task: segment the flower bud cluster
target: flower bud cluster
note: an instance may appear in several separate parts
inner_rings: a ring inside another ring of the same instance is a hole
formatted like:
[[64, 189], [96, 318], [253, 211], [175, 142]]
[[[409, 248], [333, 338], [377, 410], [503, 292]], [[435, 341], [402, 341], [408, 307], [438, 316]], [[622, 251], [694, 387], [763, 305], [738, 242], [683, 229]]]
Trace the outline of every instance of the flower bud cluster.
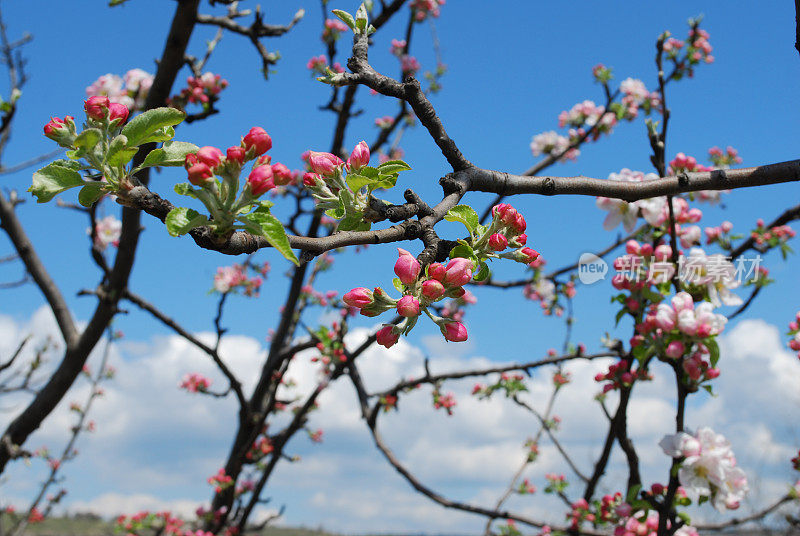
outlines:
[[[791, 338], [788, 343], [789, 346], [792, 350], [797, 352], [797, 356], [800, 360], [800, 311], [798, 311], [794, 320], [789, 323], [789, 330], [788, 334]], [[798, 460], [793, 460], [797, 470], [800, 470], [800, 453], [798, 456]]]
[[191, 76], [187, 78], [187, 86], [176, 95], [173, 96], [166, 102], [171, 106], [184, 111], [188, 104], [198, 104], [202, 106], [204, 110], [208, 110], [219, 98], [219, 93], [229, 85], [227, 80], [224, 79], [218, 74], [207, 72], [198, 77]]
[[486, 385], [478, 383], [473, 386], [472, 395], [476, 396], [481, 399], [488, 399], [497, 391], [503, 391], [506, 397], [510, 398], [521, 392], [529, 391], [524, 381], [524, 375], [517, 373], [502, 373], [494, 383]]
[[377, 343], [388, 348], [396, 344], [401, 334], [406, 334], [413, 328], [421, 314], [425, 314], [436, 323], [446, 340], [454, 342], [461, 342], [467, 340], [467, 330], [461, 322], [435, 315], [431, 310], [431, 305], [447, 297], [456, 298], [462, 297], [467, 292], [463, 288], [473, 277], [474, 264], [471, 260], [457, 257], [452, 259], [445, 265], [433, 263], [423, 270], [421, 264], [408, 251], [398, 248], [399, 255], [393, 270], [397, 276], [395, 286], [404, 295], [398, 299], [391, 298], [382, 288], [377, 287], [372, 291], [363, 287], [354, 288], [343, 296], [343, 300], [347, 305], [359, 309], [363, 316], [373, 317], [394, 308], [404, 319], [397, 325], [386, 325], [377, 332]]
[[603, 385], [602, 393], [605, 394], [613, 390], [632, 386], [635, 381], [649, 381], [653, 379], [653, 375], [640, 367], [632, 370], [632, 361], [623, 359], [615, 364], [611, 364], [606, 373], [599, 373], [593, 378], [597, 382], [608, 382]]
[[218, 493], [234, 484], [232, 477], [226, 474], [224, 468], [220, 468], [217, 473], [208, 478], [207, 481], [214, 488], [216, 493]]
[[[313, 57], [307, 62], [306, 66], [311, 72], [312, 76], [321, 75], [326, 75], [328, 72], [328, 62], [327, 57], [323, 54]], [[336, 62], [331, 66], [331, 70], [336, 73], [343, 73], [344, 69], [340, 63]]]
[[420, 22], [424, 21], [429, 17], [438, 18], [440, 15], [440, 7], [446, 3], [446, 0], [412, 0], [410, 5], [415, 21]]
[[445, 410], [448, 416], [452, 416], [453, 412], [453, 409], [457, 404], [455, 397], [453, 393], [442, 394], [437, 387], [433, 390], [432, 399], [434, 409], [441, 409]]
[[742, 158], [738, 155], [738, 151], [729, 145], [724, 152], [721, 148], [715, 146], [708, 150], [709, 157], [715, 167], [720, 168], [728, 168], [732, 165], [742, 163]]
[[[248, 263], [243, 265], [237, 264], [218, 268], [214, 278], [212, 291], [222, 294], [233, 293], [241, 291], [243, 295], [249, 297], [258, 296], [264, 278], [270, 269], [269, 263], [265, 262], [262, 266], [256, 267]], [[258, 275], [248, 276], [248, 270], [256, 272]]]
[[179, 387], [186, 390], [191, 393], [203, 393], [207, 391], [212, 383], [210, 379], [198, 373], [192, 373], [184, 376], [183, 380]]
[[757, 246], [764, 246], [770, 248], [779, 247], [786, 252], [786, 244], [788, 240], [795, 237], [796, 233], [792, 228], [787, 225], [774, 226], [770, 228], [765, 225], [762, 219], [757, 220], [757, 228], [749, 234]]

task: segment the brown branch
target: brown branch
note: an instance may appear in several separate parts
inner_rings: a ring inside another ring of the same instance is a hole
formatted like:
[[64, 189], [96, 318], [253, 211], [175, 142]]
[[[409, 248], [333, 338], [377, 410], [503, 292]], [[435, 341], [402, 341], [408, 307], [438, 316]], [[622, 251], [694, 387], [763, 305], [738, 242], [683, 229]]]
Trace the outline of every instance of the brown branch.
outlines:
[[[121, 238], [114, 264], [105, 287], [106, 299], [101, 299], [90, 321], [76, 343], [68, 345], [62, 361], [47, 383], [21, 414], [16, 417], [6, 429], [0, 442], [0, 474], [5, 468], [7, 463], [28, 437], [52, 411], [78, 376], [87, 358], [117, 311], [116, 303], [125, 288], [132, 269], [140, 231], [140, 211], [126, 207], [123, 211]], [[178, 72], [183, 65], [186, 48], [194, 27], [199, 0], [179, 0], [154, 80], [145, 103], [145, 110], [163, 106], [170, 93]], [[155, 148], [155, 144], [148, 144], [143, 146], [134, 158], [134, 167], [143, 161], [145, 155]], [[150, 170], [146, 168], [136, 178], [143, 184], [147, 184]]]
[[740, 525], [753, 521], [760, 520], [776, 510], [784, 504], [796, 500], [787, 495], [781, 498], [771, 505], [746, 517], [740, 518], [733, 518], [724, 522], [713, 524], [701, 524], [693, 525], [697, 530], [704, 531], [717, 531]]
[[124, 298], [150, 314], [183, 338], [211, 357], [218, 368], [227, 379], [230, 387], [235, 394], [240, 406], [244, 411], [248, 407], [241, 383], [236, 377], [219, 355], [217, 348], [212, 348], [201, 341], [187, 331], [174, 320], [162, 312], [152, 304], [141, 297], [125, 289], [123, 296]]
[[24, 263], [28, 272], [35, 282], [47, 301], [55, 317], [58, 326], [67, 347], [72, 348], [78, 343], [79, 335], [73, 319], [65, 300], [58, 287], [49, 274], [34, 248], [15, 212], [13, 204], [0, 191], [0, 227], [7, 233], [20, 257]]

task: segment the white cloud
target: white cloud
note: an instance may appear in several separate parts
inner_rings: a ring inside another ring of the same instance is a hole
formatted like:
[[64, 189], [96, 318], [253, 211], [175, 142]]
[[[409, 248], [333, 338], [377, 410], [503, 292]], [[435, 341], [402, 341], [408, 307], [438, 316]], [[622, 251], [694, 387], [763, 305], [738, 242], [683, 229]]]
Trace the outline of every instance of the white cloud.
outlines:
[[[188, 394], [176, 388], [184, 374], [196, 371], [214, 378], [213, 390], [224, 391], [226, 383], [209, 358], [178, 337], [168, 336], [146, 341], [123, 341], [113, 347], [109, 358], [118, 371], [117, 378], [106, 384], [106, 396], [97, 402], [92, 418], [98, 422], [97, 433], [80, 438], [81, 455], [64, 469], [70, 491], [66, 501], [72, 511], [91, 510], [104, 514], [130, 513], [142, 509], [169, 509], [189, 515], [212, 494], [204, 480], [223, 463], [236, 424], [235, 402]], [[484, 525], [480, 517], [443, 509], [413, 491], [375, 448], [361, 418], [353, 388], [345, 378], [326, 389], [308, 425], [325, 430], [325, 443], [315, 446], [301, 434], [289, 445], [288, 453], [302, 455], [300, 463], [279, 465], [268, 490], [276, 505], [287, 504], [285, 523], [315, 525], [341, 531], [383, 530], [476, 531]], [[458, 402], [453, 417], [432, 408], [430, 385], [400, 397], [400, 411], [380, 415], [379, 427], [387, 443], [401, 461], [427, 485], [446, 496], [493, 506], [526, 454], [522, 443], [538, 431], [537, 419], [501, 396], [483, 402], [469, 395], [474, 378], [445, 383], [443, 392], [453, 392]], [[700, 392], [690, 405], [687, 422], [691, 427], [709, 426], [727, 436], [756, 489], [749, 504], [763, 504], [788, 484], [788, 462], [800, 438], [796, 418], [800, 397], [800, 361], [784, 348], [780, 330], [761, 321], [742, 321], [721, 339], [723, 374], [715, 384], [716, 398]], [[611, 360], [576, 361], [566, 366], [574, 381], [558, 394], [553, 411], [564, 420], [558, 437], [582, 472], [590, 473], [608, 425], [594, 397], [599, 389], [593, 375], [606, 369]], [[674, 383], [665, 364], [654, 364], [655, 380], [636, 386], [627, 423], [642, 462], [645, 482], [664, 481], [669, 461], [656, 445], [663, 434], [670, 433], [674, 417]], [[361, 372], [370, 393], [382, 390], [399, 380], [424, 375], [424, 352], [403, 340], [392, 349], [372, 347], [359, 358]], [[543, 495], [545, 472], [564, 472], [573, 482], [573, 496], [581, 489], [554, 446], [543, 435], [539, 460], [524, 473], [541, 490], [533, 497], [513, 497], [509, 505], [524, 514], [563, 521], [562, 505]], [[266, 350], [255, 338], [233, 335], [224, 339], [221, 351], [223, 357], [251, 391]], [[85, 397], [87, 385], [77, 385], [28, 445], [61, 445], [74, 418], [67, 409], [69, 400]], [[23, 332], [57, 333], [51, 316], [41, 310], [27, 325], [0, 315], [0, 352], [6, 352]], [[287, 376], [298, 384], [292, 393], [307, 394], [320, 380], [313, 350], [297, 354]], [[9, 498], [31, 496], [41, 462], [30, 468], [14, 467], [2, 493]], [[429, 365], [433, 373], [492, 365], [491, 359], [438, 352]], [[541, 412], [551, 391], [551, 370], [541, 370], [527, 381], [529, 391], [522, 397]], [[615, 491], [625, 484], [625, 460], [616, 449], [600, 490]], [[355, 329], [349, 336], [355, 343], [363, 340], [369, 330]], [[211, 344], [214, 335], [202, 332], [196, 336]], [[617, 398], [611, 393], [607, 403], [613, 409]]]

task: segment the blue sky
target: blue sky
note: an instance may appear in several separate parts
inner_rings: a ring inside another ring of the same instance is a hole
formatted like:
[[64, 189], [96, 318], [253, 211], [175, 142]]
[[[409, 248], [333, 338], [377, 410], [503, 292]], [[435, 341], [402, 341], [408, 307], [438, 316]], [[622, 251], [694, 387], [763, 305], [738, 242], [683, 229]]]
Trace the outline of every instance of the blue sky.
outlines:
[[[614, 68], [616, 81], [640, 77], [650, 89], [655, 86], [654, 41], [667, 28], [678, 38], [685, 36], [687, 18], [703, 12], [717, 61], [698, 67], [696, 77], [670, 86], [668, 98], [672, 113], [667, 149], [669, 159], [681, 151], [703, 160], [709, 147], [734, 145], [748, 166], [796, 158], [800, 61], [794, 48], [794, 15], [789, 2], [675, 2], [657, 4], [628, 1], [613, 4], [575, 1], [567, 11], [558, 3], [516, 1], [494, 10], [484, 2], [450, 0], [435, 25], [448, 71], [442, 92], [432, 99], [447, 130], [469, 159], [483, 167], [520, 173], [535, 162], [528, 147], [533, 134], [557, 128], [557, 113], [586, 98], [602, 102], [602, 89], [591, 82], [591, 67], [600, 62]], [[36, 37], [24, 50], [29, 75], [3, 164], [9, 166], [54, 148], [40, 131], [50, 116], [79, 115], [85, 87], [101, 75], [139, 67], [153, 72], [172, 13], [172, 2], [131, 0], [121, 8], [108, 9], [102, 1], [4, 3], [3, 16], [13, 38], [26, 30]], [[206, 121], [179, 127], [177, 139], [224, 147], [235, 144], [252, 125], [264, 126], [273, 137], [273, 158], [296, 168], [305, 149], [328, 150], [334, 116], [317, 108], [328, 100], [329, 90], [307, 74], [306, 60], [324, 51], [319, 37], [322, 17], [317, 3], [275, 2], [264, 8], [268, 22], [287, 23], [300, 6], [306, 8], [306, 18], [286, 37], [266, 42], [283, 56], [267, 83], [258, 72], [260, 60], [243, 37], [226, 34], [207, 67], [230, 81], [218, 105], [222, 112]], [[401, 356], [409, 361], [426, 354], [456, 368], [457, 358], [499, 361], [537, 356], [562, 343], [563, 321], [543, 317], [537, 304], [524, 301], [517, 289], [508, 293], [478, 289], [479, 303], [466, 316], [471, 341], [459, 347], [439, 345], [436, 326], [421, 321]], [[144, 217], [145, 230], [130, 286], [195, 332], [210, 330], [217, 299], [208, 293], [216, 267], [236, 260], [198, 249], [191, 240], [171, 238], [154, 218]], [[98, 275], [87, 254], [86, 222], [82, 214], [29, 201], [17, 211], [77, 318], [85, 321], [95, 305], [93, 299], [74, 297], [78, 290], [95, 286]], [[602, 229], [604, 214], [590, 197], [513, 199], [528, 221], [529, 242], [555, 267], [574, 262], [581, 252], [602, 248], [617, 236]], [[644, 124], [642, 119], [618, 126], [611, 137], [583, 148], [579, 161], [550, 168], [550, 174], [604, 177], [625, 167], [650, 172]], [[142, 455], [177, 463], [176, 449], [188, 448], [176, 438], [165, 441], [155, 434], [122, 430], [131, 480], [102, 481], [100, 474], [68, 472], [72, 500], [86, 501], [110, 491], [131, 495], [141, 489]], [[269, 250], [256, 258], [272, 262], [273, 270], [258, 299], [232, 298], [225, 317], [232, 333], [244, 337], [253, 356], [274, 323], [285, 292], [287, 263]], [[705, 210], [704, 226], [732, 220], [736, 231], [747, 232], [759, 216], [769, 220], [798, 200], [796, 183], [734, 192], [724, 197], [724, 206]], [[324, 275], [316, 288], [344, 292], [355, 286], [391, 286], [394, 246], [386, 245], [337, 256], [337, 269]], [[449, 170], [434, 144], [419, 127], [405, 134], [402, 145], [413, 168], [386, 197], [399, 203], [403, 188], [412, 187], [431, 202], [439, 198], [438, 178]], [[765, 262], [778, 283], [764, 291], [747, 316], [783, 330], [798, 308], [797, 257], [785, 262], [773, 254]], [[602, 334], [613, 329], [609, 286], [578, 287], [575, 338], [596, 349]], [[133, 308], [116, 323], [127, 335], [116, 358], [132, 366], [157, 350], [169, 332]], [[191, 446], [192, 455], [205, 461], [196, 478], [169, 485], [154, 484], [143, 493], [169, 500], [203, 500], [208, 494], [203, 478], [218, 466], [231, 434], [225, 433], [202, 450]], [[19, 334], [34, 320], [43, 300], [31, 285], [0, 293], [0, 313]], [[359, 106], [365, 110], [348, 128], [347, 145], [375, 138], [374, 117], [396, 113], [394, 101], [359, 90]], [[325, 502], [301, 487], [282, 486], [282, 495], [306, 506], [302, 513], [289, 510], [288, 520], [346, 528], [346, 520], [325, 517]], [[377, 69], [395, 75], [398, 61], [387, 53], [391, 39], [400, 37], [406, 14], [377, 34], [370, 58]], [[330, 448], [338, 467], [348, 467], [351, 431], [360, 449], [375, 454], [362, 429], [344, 427], [317, 451]], [[434, 65], [429, 26], [419, 25], [411, 48], [426, 70]], [[183, 170], [167, 170], [153, 178], [151, 188], [177, 203], [188, 204], [171, 193], [173, 183], [185, 181]], [[177, 352], [176, 365], [162, 385], [174, 386], [191, 365], [191, 353]], [[0, 177], [3, 188], [28, 189], [32, 169]], [[215, 30], [200, 27], [190, 43], [190, 53], [200, 56]], [[224, 419], [233, 413], [223, 402], [208, 404], [208, 419]], [[797, 445], [797, 433], [775, 421], [782, 442]], [[0, 282], [16, 279], [22, 268], [0, 264]], [[497, 278], [523, 276], [519, 266], [497, 266]], [[464, 200], [481, 210], [492, 197], [472, 193]], [[120, 379], [120, 397], [147, 387]], [[443, 479], [455, 492], [469, 494], [465, 483]], [[329, 7], [355, 11], [356, 2], [330, 2]], [[58, 439], [54, 416], [41, 432]], [[182, 412], [192, 400], [179, 393], [174, 399]], [[462, 230], [445, 223], [441, 234], [459, 236]], [[615, 334], [627, 340], [629, 328], [623, 324]], [[10, 252], [10, 244], [1, 239], [0, 256]], [[108, 202], [102, 210], [117, 215], [117, 208]], [[294, 467], [284, 468], [287, 483]], [[764, 337], [776, 335], [764, 326]], [[74, 202], [74, 193], [60, 196]], [[420, 410], [427, 418], [443, 420]]]

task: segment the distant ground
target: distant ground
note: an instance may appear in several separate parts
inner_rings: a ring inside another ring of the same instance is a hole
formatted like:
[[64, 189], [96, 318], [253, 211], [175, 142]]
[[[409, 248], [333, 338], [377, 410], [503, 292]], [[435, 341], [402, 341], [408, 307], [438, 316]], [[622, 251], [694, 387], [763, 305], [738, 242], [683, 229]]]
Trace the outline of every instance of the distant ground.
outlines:
[[[75, 517], [50, 518], [40, 523], [29, 526], [24, 534], [30, 536], [123, 536], [120, 532], [114, 533], [114, 523], [89, 515], [79, 515]], [[272, 527], [268, 527], [257, 533], [249, 533], [244, 536], [344, 536], [319, 529]], [[709, 533], [719, 536], [800, 536], [800, 530], [785, 529], [779, 530], [759, 529]], [[410, 534], [396, 534], [392, 536], [413, 536]], [[361, 534], [357, 536], [379, 536], [379, 535]], [[8, 529], [5, 525], [0, 531], [2, 536], [2, 529]]]

